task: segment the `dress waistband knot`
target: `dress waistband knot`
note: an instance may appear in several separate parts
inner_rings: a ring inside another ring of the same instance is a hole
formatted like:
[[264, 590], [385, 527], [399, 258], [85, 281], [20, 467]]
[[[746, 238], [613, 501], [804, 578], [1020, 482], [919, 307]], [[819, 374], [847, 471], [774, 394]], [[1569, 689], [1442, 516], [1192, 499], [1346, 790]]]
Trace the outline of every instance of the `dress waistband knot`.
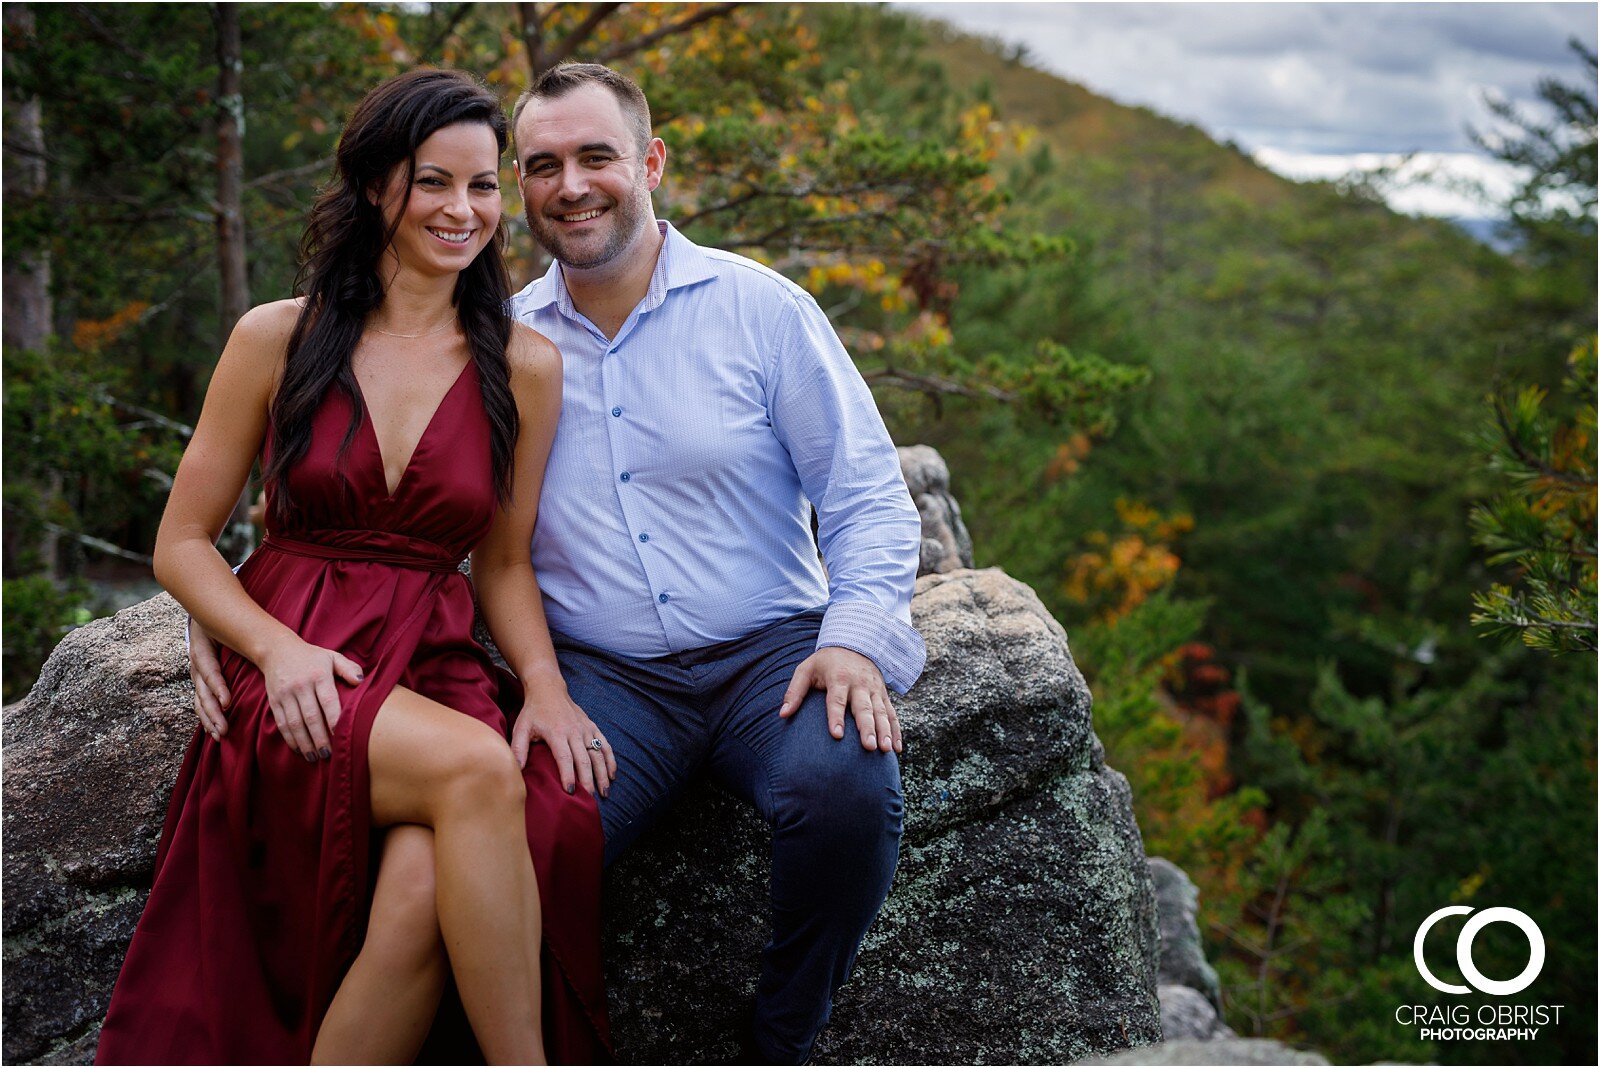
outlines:
[[261, 549], [270, 549], [288, 554], [319, 559], [379, 563], [411, 569], [445, 574], [458, 572], [461, 560], [452, 558], [441, 549], [434, 555], [426, 555], [413, 547], [423, 544], [413, 539], [399, 539], [403, 544], [372, 543], [347, 545], [337, 545], [291, 538], [269, 533], [261, 544]]

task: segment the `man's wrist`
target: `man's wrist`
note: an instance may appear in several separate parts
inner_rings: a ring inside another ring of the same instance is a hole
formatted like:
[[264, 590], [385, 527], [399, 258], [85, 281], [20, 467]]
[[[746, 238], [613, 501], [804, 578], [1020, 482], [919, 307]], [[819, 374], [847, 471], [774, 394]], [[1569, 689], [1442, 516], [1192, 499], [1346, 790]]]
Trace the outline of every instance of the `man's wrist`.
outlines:
[[906, 622], [873, 603], [864, 601], [833, 602], [826, 609], [815, 648], [838, 647], [845, 648], [867, 657], [878, 669], [887, 687], [902, 694], [914, 684], [926, 660], [926, 648], [921, 636]]

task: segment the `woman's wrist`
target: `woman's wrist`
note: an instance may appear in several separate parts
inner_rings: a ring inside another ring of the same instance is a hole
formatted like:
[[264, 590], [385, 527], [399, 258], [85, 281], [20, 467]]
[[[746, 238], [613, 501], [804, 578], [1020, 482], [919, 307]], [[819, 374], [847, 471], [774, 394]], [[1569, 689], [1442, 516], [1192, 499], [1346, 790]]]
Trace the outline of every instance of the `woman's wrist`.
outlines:
[[525, 693], [531, 698], [537, 696], [546, 698], [566, 695], [566, 683], [558, 667], [541, 665], [518, 673]]
[[248, 648], [242, 651], [247, 659], [261, 669], [277, 655], [306, 643], [291, 629], [280, 624], [250, 643]]

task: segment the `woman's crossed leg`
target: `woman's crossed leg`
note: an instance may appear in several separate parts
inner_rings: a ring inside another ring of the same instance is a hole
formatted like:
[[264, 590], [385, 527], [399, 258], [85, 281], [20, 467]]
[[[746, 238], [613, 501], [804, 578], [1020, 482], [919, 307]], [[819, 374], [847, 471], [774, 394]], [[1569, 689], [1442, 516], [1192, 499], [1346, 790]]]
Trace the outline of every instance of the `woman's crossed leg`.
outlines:
[[317, 1035], [312, 1064], [412, 1064], [428, 1035], [448, 978], [449, 966], [439, 928], [432, 829], [421, 825], [403, 824], [389, 828], [384, 838], [366, 935], [360, 952], [340, 986]]
[[[378, 713], [368, 745], [373, 821], [379, 826], [418, 825], [391, 830], [381, 858], [369, 937], [324, 1019], [313, 1056], [314, 1062], [371, 1063], [380, 1052], [401, 1061], [413, 1057], [425, 1036], [443, 976], [430, 971], [428, 958], [436, 949], [416, 873], [432, 854], [438, 930], [477, 1041], [489, 1063], [544, 1063], [540, 1023], [540, 919], [537, 885], [525, 835], [525, 785], [508, 743], [486, 724], [397, 686]], [[375, 1035], [374, 1028], [386, 1020], [399, 1020], [392, 1042]], [[392, 960], [404, 961], [399, 976], [386, 970]]]

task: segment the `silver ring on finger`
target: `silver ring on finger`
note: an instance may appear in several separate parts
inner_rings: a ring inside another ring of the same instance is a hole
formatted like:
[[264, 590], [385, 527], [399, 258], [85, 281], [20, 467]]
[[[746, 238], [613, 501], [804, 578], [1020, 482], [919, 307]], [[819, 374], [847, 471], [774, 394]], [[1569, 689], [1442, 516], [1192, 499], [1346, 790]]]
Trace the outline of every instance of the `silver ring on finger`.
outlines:
[[602, 752], [604, 748], [604, 741], [600, 736], [596, 736], [587, 743], [586, 749], [597, 752]]

